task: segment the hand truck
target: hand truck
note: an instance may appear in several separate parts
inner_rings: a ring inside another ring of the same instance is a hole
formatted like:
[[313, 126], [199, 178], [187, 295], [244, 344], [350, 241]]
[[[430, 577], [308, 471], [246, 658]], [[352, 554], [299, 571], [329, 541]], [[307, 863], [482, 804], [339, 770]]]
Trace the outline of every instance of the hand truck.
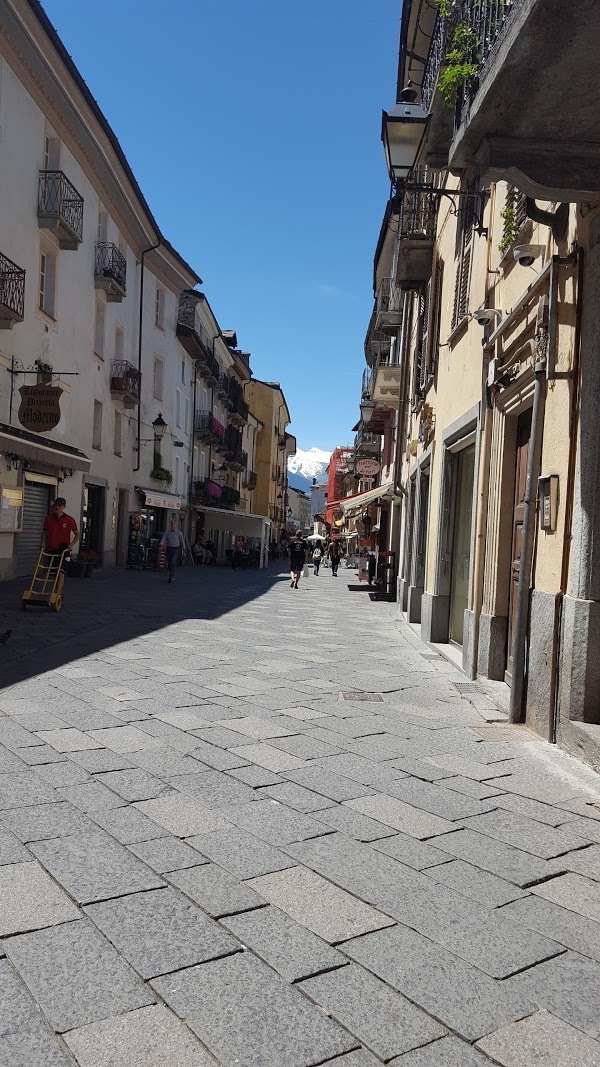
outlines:
[[29, 606], [48, 606], [54, 612], [60, 611], [62, 606], [62, 593], [57, 591], [59, 577], [63, 567], [65, 559], [69, 552], [68, 547], [61, 552], [50, 553], [41, 548], [30, 586], [23, 594], [22, 601], [22, 607], [24, 611]]

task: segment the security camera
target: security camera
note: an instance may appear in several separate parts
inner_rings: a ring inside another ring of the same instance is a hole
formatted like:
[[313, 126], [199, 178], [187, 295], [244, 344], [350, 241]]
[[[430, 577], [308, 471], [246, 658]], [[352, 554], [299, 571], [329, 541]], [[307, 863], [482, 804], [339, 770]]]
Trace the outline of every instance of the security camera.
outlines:
[[484, 327], [488, 325], [493, 321], [493, 317], [497, 316], [498, 320], [502, 320], [502, 312], [497, 309], [483, 308], [484, 309], [479, 309], [471, 313], [471, 318], [481, 326]]
[[534, 260], [540, 256], [543, 251], [543, 247], [539, 245], [521, 245], [515, 247], [513, 251], [514, 258], [516, 262], [525, 267], [529, 267], [533, 264]]

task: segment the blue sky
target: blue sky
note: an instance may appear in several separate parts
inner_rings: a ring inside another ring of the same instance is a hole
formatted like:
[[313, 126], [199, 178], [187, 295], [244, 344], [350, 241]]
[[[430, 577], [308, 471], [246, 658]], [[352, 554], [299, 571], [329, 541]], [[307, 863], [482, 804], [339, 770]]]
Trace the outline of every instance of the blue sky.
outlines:
[[357, 417], [364, 337], [372, 307], [372, 258], [389, 189], [379, 135], [381, 108], [394, 102], [401, 0], [195, 0], [63, 0], [43, 0], [47, 12], [116, 133], [163, 232], [204, 279], [203, 287], [223, 329], [236, 328], [240, 345], [251, 352], [255, 377], [282, 382], [300, 448], [329, 448], [351, 440], [351, 428]]

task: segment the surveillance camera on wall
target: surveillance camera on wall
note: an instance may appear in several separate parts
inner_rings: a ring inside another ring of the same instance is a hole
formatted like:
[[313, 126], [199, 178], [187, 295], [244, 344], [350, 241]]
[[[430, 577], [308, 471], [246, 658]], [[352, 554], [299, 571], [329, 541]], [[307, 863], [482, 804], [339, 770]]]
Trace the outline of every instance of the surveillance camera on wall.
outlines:
[[497, 309], [483, 308], [472, 312], [471, 316], [473, 320], [483, 327], [488, 325], [497, 317], [499, 321], [502, 317], [502, 312]]
[[514, 258], [516, 262], [525, 267], [529, 267], [533, 264], [534, 260], [542, 255], [543, 247], [539, 245], [521, 245], [515, 247], [513, 251]]

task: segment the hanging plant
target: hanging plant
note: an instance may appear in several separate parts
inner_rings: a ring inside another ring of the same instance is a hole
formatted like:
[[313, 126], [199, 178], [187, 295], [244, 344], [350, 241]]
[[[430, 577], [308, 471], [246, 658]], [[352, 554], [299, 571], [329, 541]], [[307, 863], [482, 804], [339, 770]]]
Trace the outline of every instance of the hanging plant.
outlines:
[[503, 222], [503, 231], [501, 240], [498, 246], [498, 249], [502, 255], [507, 252], [516, 242], [519, 236], [520, 230], [519, 226], [517, 222], [516, 211], [517, 190], [510, 185], [507, 191], [506, 205], [500, 213]]
[[449, 17], [452, 13], [455, 7], [455, 0], [434, 0], [435, 6], [437, 7], [439, 14], [443, 17]]
[[162, 482], [169, 486], [172, 484], [173, 478], [172, 472], [166, 468], [159, 467], [152, 470], [150, 474], [151, 479]]
[[467, 25], [459, 24], [454, 31], [450, 50], [446, 56], [446, 65], [440, 73], [438, 84], [439, 90], [447, 106], [454, 106], [460, 91], [474, 81], [477, 76], [479, 68], [477, 61], [479, 42], [476, 33]]

